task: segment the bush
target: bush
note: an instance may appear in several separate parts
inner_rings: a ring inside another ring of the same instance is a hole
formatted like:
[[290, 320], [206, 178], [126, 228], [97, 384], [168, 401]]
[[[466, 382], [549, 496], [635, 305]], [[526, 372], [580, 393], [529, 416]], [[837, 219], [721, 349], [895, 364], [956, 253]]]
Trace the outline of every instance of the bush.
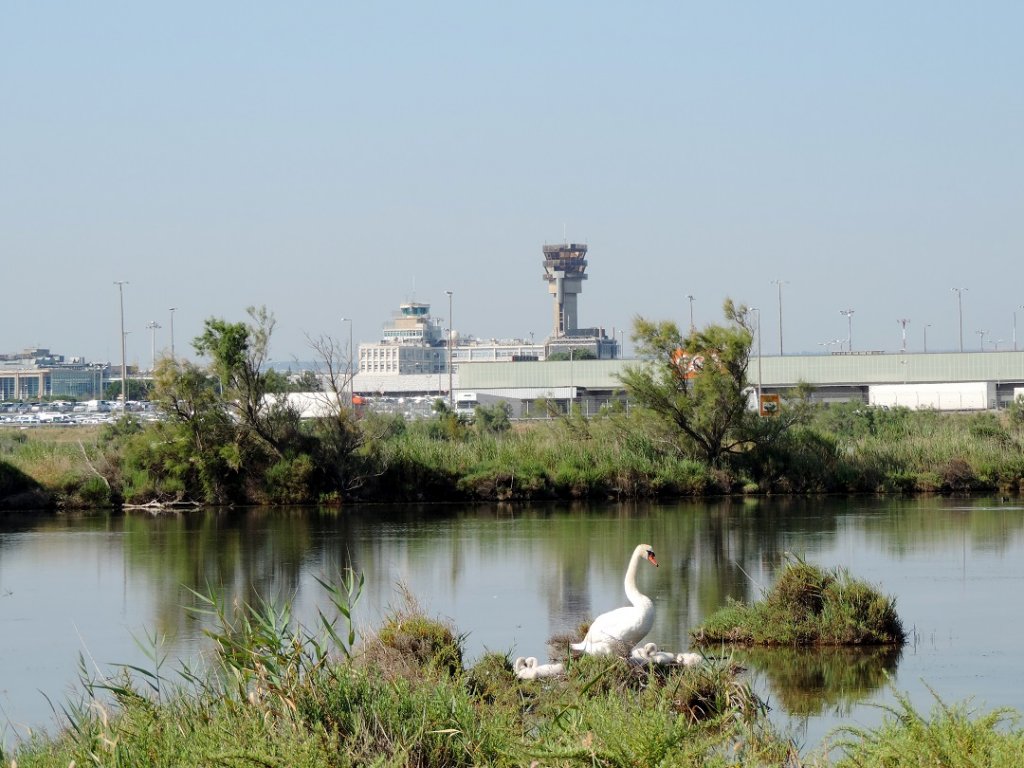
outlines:
[[786, 564], [773, 587], [761, 602], [750, 605], [734, 602], [707, 618], [703, 624], [690, 631], [695, 644], [731, 643], [755, 645], [902, 645], [905, 639], [902, 624], [895, 611], [895, 599], [885, 596], [863, 582], [853, 579], [842, 569], [825, 570], [795, 558]]
[[297, 504], [308, 503], [316, 496], [311, 484], [316, 470], [311, 457], [304, 453], [294, 458], [279, 460], [267, 470], [264, 480], [265, 493], [269, 502], [277, 504]]

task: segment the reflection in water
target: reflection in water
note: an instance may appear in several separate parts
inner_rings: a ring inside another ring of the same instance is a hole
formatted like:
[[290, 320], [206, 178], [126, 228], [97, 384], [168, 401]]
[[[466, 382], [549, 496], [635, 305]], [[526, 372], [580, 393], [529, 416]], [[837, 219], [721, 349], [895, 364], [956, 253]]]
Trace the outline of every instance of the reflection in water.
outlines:
[[736, 662], [749, 668], [763, 677], [774, 699], [791, 715], [803, 716], [827, 713], [840, 716], [849, 715], [855, 705], [868, 697], [890, 680], [896, 669], [902, 652], [897, 648], [888, 646], [850, 648], [753, 648], [737, 649], [733, 656]]
[[130, 634], [153, 630], [168, 637], [170, 652], [185, 659], [203, 648], [194, 592], [211, 592], [228, 605], [262, 598], [295, 600], [296, 616], [310, 619], [325, 596], [315, 580], [351, 568], [365, 575], [365, 590], [355, 615], [360, 627], [370, 627], [399, 599], [396, 585], [403, 584], [432, 614], [449, 618], [466, 634], [470, 659], [488, 649], [541, 656], [549, 636], [575, 630], [580, 622], [625, 603], [622, 582], [628, 557], [637, 543], [651, 543], [662, 566], [639, 574], [640, 589], [655, 601], [657, 616], [649, 639], [673, 651], [687, 650], [689, 629], [731, 598], [751, 602], [771, 585], [787, 551], [827, 567], [838, 565], [896, 595], [905, 626], [931, 642], [906, 651], [902, 660], [879, 651], [863, 657], [774, 651], [745, 661], [788, 712], [846, 716], [860, 699], [878, 700], [883, 671], [898, 675], [899, 685], [912, 687], [922, 678], [951, 681], [945, 699], [981, 694], [979, 678], [998, 703], [1024, 708], [1024, 665], [1006, 644], [1021, 633], [1021, 618], [1008, 628], [1005, 609], [1024, 588], [1024, 510], [994, 501], [930, 499], [818, 499], [689, 501], [667, 504], [489, 506], [373, 507], [339, 510], [213, 510], [163, 517], [106, 515], [33, 519], [25, 516], [0, 518], [0, 705], [13, 722], [42, 723], [48, 713], [38, 689], [57, 697], [74, 675], [74, 659], [83, 646], [96, 650], [97, 663], [140, 661]]

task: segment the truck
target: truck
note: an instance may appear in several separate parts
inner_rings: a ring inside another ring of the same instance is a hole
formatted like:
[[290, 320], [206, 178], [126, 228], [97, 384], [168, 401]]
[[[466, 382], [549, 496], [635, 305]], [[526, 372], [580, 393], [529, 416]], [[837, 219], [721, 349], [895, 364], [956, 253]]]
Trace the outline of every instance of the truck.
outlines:
[[984, 410], [996, 407], [996, 387], [994, 382], [959, 382], [955, 383], [903, 384], [868, 385], [868, 401], [870, 405], [882, 407], [905, 407], [913, 410], [922, 409], [930, 409], [942, 411], [961, 411]]

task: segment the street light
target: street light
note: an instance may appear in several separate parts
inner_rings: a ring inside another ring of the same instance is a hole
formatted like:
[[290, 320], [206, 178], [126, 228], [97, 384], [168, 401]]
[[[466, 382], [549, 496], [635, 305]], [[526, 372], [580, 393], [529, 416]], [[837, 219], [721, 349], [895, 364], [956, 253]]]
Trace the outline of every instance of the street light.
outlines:
[[155, 320], [148, 322], [145, 327], [151, 331], [151, 371], [155, 371], [156, 347], [155, 332], [162, 327]]
[[896, 320], [901, 327], [902, 331], [902, 336], [901, 353], [906, 353], [906, 331], [907, 325], [911, 322], [910, 319], [904, 318]]
[[779, 353], [781, 357], [783, 354], [783, 319], [782, 296], [782, 286], [790, 282], [781, 279], [771, 280], [771, 284], [777, 285], [778, 291], [778, 303], [779, 325]]
[[923, 328], [923, 351], [926, 355], [928, 350], [927, 345], [927, 329], [933, 325], [931, 324], [925, 324]]
[[959, 351], [963, 353], [963, 326], [962, 303], [962, 292], [969, 290], [964, 287], [952, 287], [951, 291], [957, 293], [958, 317], [959, 339]]
[[694, 311], [693, 304], [695, 297], [692, 295], [688, 295], [686, 297], [689, 301], [690, 328], [691, 333], [695, 330], [694, 319]]
[[845, 316], [848, 321], [848, 336], [847, 340], [848, 352], [852, 354], [852, 317], [855, 311], [854, 309], [850, 308], [845, 310], [840, 310], [840, 314]]
[[118, 286], [119, 291], [120, 311], [121, 352], [121, 384], [122, 414], [125, 412], [127, 403], [126, 386], [126, 352], [124, 322], [123, 291], [123, 286], [129, 283], [127, 281], [114, 281], [114, 284]]
[[347, 361], [346, 370], [349, 393], [349, 400], [345, 407], [351, 407], [354, 399], [353, 349], [353, 319], [348, 317], [343, 317], [341, 322], [349, 324], [349, 338], [347, 354]]
[[452, 320], [453, 314], [453, 290], [445, 290], [449, 300], [449, 310], [448, 341], [447, 346], [448, 360], [447, 364], [449, 379], [449, 403], [450, 407], [454, 412], [453, 378], [452, 363], [452, 350], [453, 328]]
[[175, 359], [174, 329], [174, 313], [177, 308], [175, 307], [169, 307], [170, 317], [170, 348], [172, 361], [176, 360]]
[[979, 347], [980, 351], [984, 351], [984, 337], [988, 332], [986, 328], [982, 330], [977, 330], [976, 332], [980, 337], [980, 345]]

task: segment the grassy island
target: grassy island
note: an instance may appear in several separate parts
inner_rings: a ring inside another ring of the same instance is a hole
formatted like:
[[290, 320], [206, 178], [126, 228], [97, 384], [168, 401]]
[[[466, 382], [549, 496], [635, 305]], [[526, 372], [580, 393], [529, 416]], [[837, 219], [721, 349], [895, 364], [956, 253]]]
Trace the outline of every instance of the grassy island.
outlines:
[[713, 614], [691, 632], [692, 641], [698, 645], [730, 644], [772, 646], [807, 646], [902, 645], [906, 635], [896, 611], [894, 598], [885, 596], [864, 582], [853, 578], [843, 569], [826, 570], [798, 559], [792, 559], [781, 571], [774, 586], [759, 603], [748, 604], [735, 602]]
[[907, 765], [1013, 766], [1024, 748], [1024, 733], [1002, 711], [976, 716], [964, 707], [939, 705], [929, 718], [916, 713], [905, 701], [878, 730], [844, 731], [832, 756], [799, 754], [790, 740], [770, 726], [764, 706], [730, 664], [707, 661], [699, 666], [655, 671], [617, 659], [588, 657], [567, 661], [563, 675], [543, 680], [518, 680], [505, 654], [489, 653], [466, 667], [459, 633], [411, 609], [388, 617], [378, 631], [356, 643], [348, 611], [359, 584], [350, 576], [327, 588], [337, 612], [330, 617], [321, 613], [314, 628], [293, 625], [288, 607], [264, 603], [235, 610], [206, 597], [205, 623], [213, 651], [200, 668], [181, 665], [171, 673], [154, 637], [149, 668], [126, 667], [109, 678], [83, 673], [79, 695], [60, 707], [66, 727], [52, 737], [40, 733], [0, 754], [0, 764], [28, 768], [99, 765], [141, 768], [170, 765], [327, 767], [367, 765], [427, 768], [467, 766], [581, 766], [694, 768], [698, 766], [875, 767]]

